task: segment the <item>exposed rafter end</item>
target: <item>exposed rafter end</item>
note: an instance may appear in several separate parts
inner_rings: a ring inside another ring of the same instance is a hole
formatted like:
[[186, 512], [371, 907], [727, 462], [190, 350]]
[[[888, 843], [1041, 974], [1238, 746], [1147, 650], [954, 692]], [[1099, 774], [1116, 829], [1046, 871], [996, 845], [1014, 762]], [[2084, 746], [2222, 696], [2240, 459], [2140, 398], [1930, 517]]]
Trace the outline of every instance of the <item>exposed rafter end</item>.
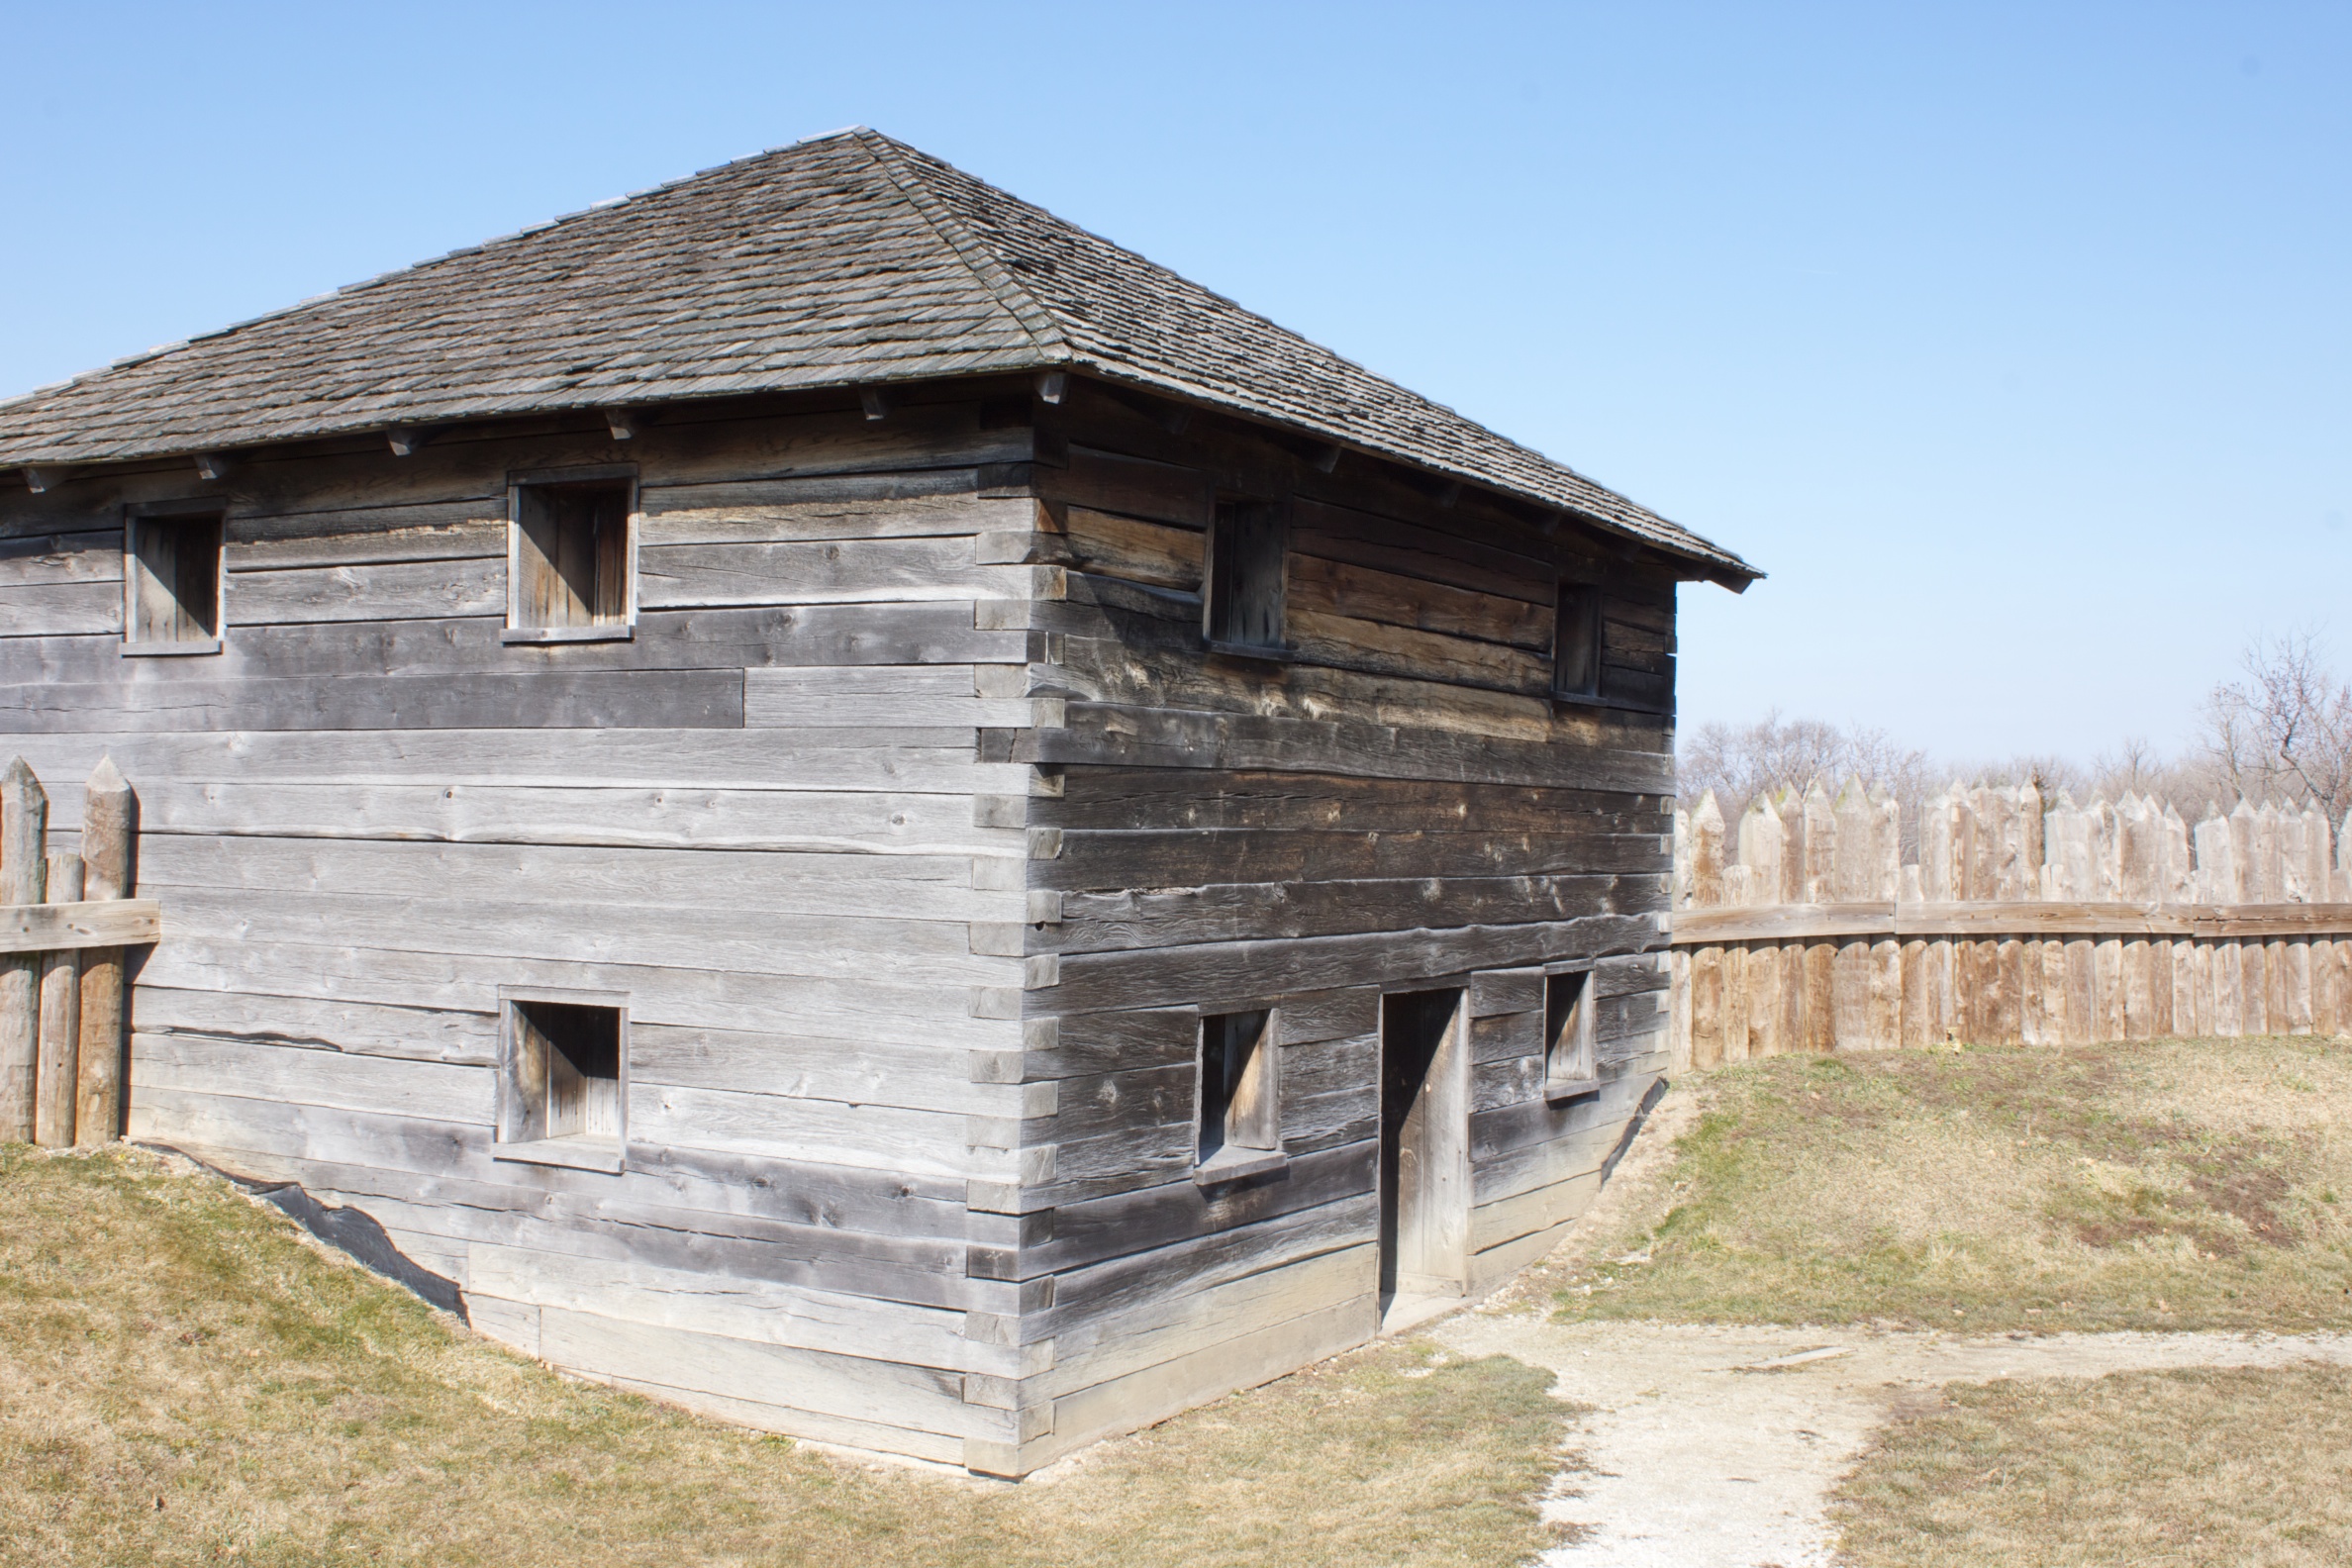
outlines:
[[227, 479], [235, 470], [237, 464], [222, 454], [210, 452], [199, 452], [194, 455], [194, 464], [199, 478], [209, 481], [219, 481]]
[[876, 387], [859, 388], [859, 397], [865, 419], [870, 422], [886, 419], [892, 408], [892, 401], [886, 389]]
[[606, 422], [612, 441], [632, 441], [653, 423], [656, 416], [653, 410], [628, 407], [608, 407], [601, 411]]
[[1435, 498], [1440, 508], [1451, 511], [1462, 495], [1462, 486], [1456, 481], [1446, 481], [1438, 488]]
[[1036, 395], [1043, 402], [1052, 405], [1059, 405], [1063, 400], [1067, 387], [1067, 373], [1062, 371], [1047, 371], [1039, 373], [1036, 379]]
[[405, 457], [414, 455], [442, 432], [443, 427], [391, 427], [385, 434], [391, 451], [395, 456]]
[[72, 476], [70, 468], [51, 465], [24, 465], [20, 471], [27, 488], [34, 494], [43, 494], [63, 484]]
[[1314, 449], [1309, 459], [1313, 467], [1322, 473], [1328, 474], [1334, 472], [1344, 449], [1336, 443], [1323, 443]]

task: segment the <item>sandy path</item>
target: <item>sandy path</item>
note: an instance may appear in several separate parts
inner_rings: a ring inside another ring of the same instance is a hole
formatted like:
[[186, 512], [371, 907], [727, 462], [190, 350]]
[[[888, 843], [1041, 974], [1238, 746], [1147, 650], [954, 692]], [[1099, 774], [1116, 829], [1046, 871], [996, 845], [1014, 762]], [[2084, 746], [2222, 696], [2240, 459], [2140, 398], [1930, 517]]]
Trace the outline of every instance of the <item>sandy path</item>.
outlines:
[[[1571, 1436], [1589, 1470], [1570, 1472], [1548, 1514], [1593, 1529], [1583, 1542], [1547, 1553], [1542, 1561], [1563, 1568], [1804, 1568], [1830, 1561], [1823, 1513], [1827, 1494], [1898, 1399], [1940, 1384], [2188, 1366], [2273, 1366], [2313, 1359], [2352, 1365], [2352, 1335], [2303, 1336], [2126, 1333], [1978, 1338], [1932, 1333], [1611, 1323], [1553, 1324], [1525, 1312], [1504, 1308], [1464, 1312], [1422, 1331], [1465, 1354], [1505, 1353], [1557, 1374], [1556, 1396], [1597, 1408]], [[1739, 1369], [1821, 1346], [1848, 1352], [1777, 1370]]]

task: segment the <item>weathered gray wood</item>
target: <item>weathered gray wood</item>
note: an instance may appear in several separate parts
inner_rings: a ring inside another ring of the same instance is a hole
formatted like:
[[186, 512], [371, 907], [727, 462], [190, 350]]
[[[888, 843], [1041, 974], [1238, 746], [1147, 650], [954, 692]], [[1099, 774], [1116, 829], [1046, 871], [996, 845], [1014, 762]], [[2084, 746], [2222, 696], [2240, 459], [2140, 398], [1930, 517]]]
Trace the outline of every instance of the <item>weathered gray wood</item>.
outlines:
[[86, 767], [101, 745], [121, 755], [146, 785], [157, 780], [185, 784], [374, 785], [430, 784], [800, 791], [1020, 796], [1030, 789], [1034, 776], [1025, 764], [974, 764], [971, 730], [869, 731], [851, 736], [836, 730], [737, 732], [660, 729], [533, 731], [528, 746], [471, 734], [408, 731], [183, 733], [66, 738], [22, 737], [23, 750], [46, 767]]
[[709, 790], [515, 786], [182, 784], [166, 780], [145, 786], [142, 805], [148, 833], [208, 833], [552, 844], [602, 844], [647, 848], [698, 848], [932, 857], [946, 855], [1023, 857], [1029, 844], [1022, 830], [973, 826], [968, 800], [946, 795], [881, 795], [861, 791]]
[[479, 1066], [495, 1065], [497, 1030], [493, 1014], [389, 1006], [261, 994], [180, 990], [148, 983], [140, 988], [141, 1024], [147, 1032], [189, 1033], [395, 1058]]
[[1035, 519], [1035, 503], [1023, 498], [989, 499], [973, 496], [968, 480], [960, 493], [903, 494], [882, 491], [804, 498], [807, 481], [680, 485], [646, 482], [641, 492], [644, 514], [643, 544], [649, 547], [836, 541], [853, 539], [947, 538], [1029, 528]]
[[1603, 791], [1266, 772], [1196, 772], [1074, 767], [1066, 770], [1064, 791], [1034, 807], [1036, 823], [1068, 829], [1192, 829], [1226, 828], [1425, 832], [1472, 825], [1490, 832], [1554, 832], [1569, 818], [1583, 819], [1621, 832], [1667, 833], [1670, 825], [1659, 797]]
[[[0, 1139], [31, 1141], [35, 1137], [41, 1004], [41, 968], [37, 957], [0, 957]], [[46, 896], [48, 797], [30, 768], [19, 756], [0, 775], [0, 903], [19, 906], [37, 904]]]
[[0, 906], [0, 954], [32, 954], [65, 950], [107, 948], [156, 941], [160, 928], [160, 906], [153, 900], [79, 901], [73, 900], [48, 904]]
[[768, 1032], [640, 1025], [632, 1030], [632, 1082], [648, 1090], [669, 1087], [814, 1099], [946, 1113], [1020, 1117], [1039, 1097], [1020, 1083], [973, 1083], [963, 1054], [927, 1045], [898, 1044], [869, 1038], [853, 1040]]
[[[990, 682], [983, 667], [954, 664], [745, 670], [743, 677], [743, 723], [746, 728], [937, 728], [1028, 727], [1037, 716], [1037, 705], [1019, 693], [1019, 683]], [[982, 692], [982, 685], [1012, 684], [1013, 692]]]
[[1019, 1020], [972, 1017], [972, 988], [796, 975], [754, 975], [576, 958], [525, 958], [404, 951], [389, 948], [242, 942], [175, 933], [157, 947], [142, 972], [140, 984], [198, 990], [240, 990], [320, 1000], [491, 1013], [501, 983], [630, 992], [633, 1018], [684, 1027], [759, 1030], [785, 1029], [822, 1034], [852, 1028], [881, 1039], [952, 1049], [1000, 1049], [1019, 1045]]
[[644, 547], [639, 554], [640, 602], [646, 609], [834, 603], [874, 599], [925, 600], [1028, 599], [1036, 580], [1030, 566], [984, 563], [975, 539], [960, 536], [827, 542], [772, 542]]
[[344, 676], [311, 679], [189, 679], [118, 684], [49, 684], [0, 687], [0, 704], [7, 704], [20, 731], [249, 730], [637, 728], [741, 727], [743, 677], [740, 671], [519, 671], [424, 676]]
[[[537, 1353], [837, 1441], [947, 1442], [919, 1410], [857, 1411], [832, 1397], [891, 1363], [973, 1379], [941, 1394], [955, 1454], [1004, 1467], [1369, 1334], [1380, 991], [1570, 956], [1604, 960], [1591, 982], [1605, 1073], [1663, 1054], [1663, 924], [1671, 764], [1662, 724], [1556, 710], [1540, 693], [1552, 585], [1570, 557], [1608, 582], [1606, 668], [1663, 683], [1671, 666], [1671, 587], [1486, 504], [1313, 461], [1237, 425], [1117, 419], [1189, 446], [1072, 447], [1021, 386], [1015, 413], [898, 400], [884, 422], [838, 411], [636, 428], [647, 608], [630, 641], [541, 650], [500, 644], [503, 530], [508, 472], [611, 459], [602, 418], [518, 426], [521, 436], [243, 465], [230, 480], [230, 638], [212, 661], [122, 661], [103, 635], [7, 638], [0, 681], [27, 693], [39, 765], [87, 770], [104, 735], [147, 797], [144, 884], [163, 898], [167, 934], [140, 980], [138, 1129], [357, 1202], [496, 1303]], [[484, 1130], [498, 986], [616, 989], [631, 995], [631, 1170], [619, 1175], [495, 1163]], [[1491, 1268], [1585, 1202], [1605, 1131], [1582, 1105], [1497, 1132], [1487, 1113], [1519, 1111], [1538, 1051], [1473, 1038], [1462, 1113], [1527, 1184], [1500, 1193], [1476, 1163], [1467, 1269]], [[1308, 522], [1287, 564], [1309, 664], [1203, 658], [1197, 546], [1215, 495], [1306, 489]], [[1275, 1007], [1281, 1178], [1196, 1186], [1198, 1014], [1224, 1004]], [[739, 706], [682, 720], [674, 696], [610, 702], [594, 677], [733, 675]], [[1524, 991], [1523, 978], [1469, 980], [1486, 1002]]]
[[15, 587], [63, 582], [119, 584], [122, 576], [122, 532], [119, 526], [82, 529], [44, 536], [0, 538], [0, 582]]
[[631, 848], [625, 857], [595, 846], [246, 836], [224, 837], [157, 833], [143, 845], [143, 880], [159, 891], [182, 888], [269, 890], [291, 888], [391, 899], [509, 900], [520, 887], [545, 906], [620, 906], [836, 918], [846, 909], [863, 919], [952, 922], [1021, 921], [1026, 906], [1022, 894], [973, 889], [970, 857]]
[[124, 599], [120, 584], [75, 577], [69, 580], [21, 584], [0, 579], [0, 645], [19, 638], [82, 636], [121, 636]]
[[[120, 1133], [126, 1037], [125, 953], [119, 944], [84, 949], [81, 958], [75, 1108], [75, 1142], [85, 1146], [109, 1142]], [[85, 896], [92, 901], [128, 901], [136, 887], [137, 800], [110, 756], [103, 757], [86, 782], [80, 832]]]
[[[569, 645], [559, 654], [565, 670], [758, 668], [821, 665], [1020, 662], [1031, 654], [1030, 633], [976, 628], [971, 601], [936, 600], [902, 603], [772, 606], [701, 611], [650, 611], [640, 617], [630, 639]], [[540, 667], [558, 655], [502, 644], [500, 619], [477, 618], [384, 622], [330, 622], [242, 628], [217, 657], [194, 661], [153, 661], [127, 669], [111, 627], [102, 637], [0, 637], [0, 679], [12, 684], [209, 680], [255, 676], [285, 679], [512, 670]]]
[[1298, 720], [1218, 713], [1169, 711], [1072, 701], [1066, 707], [1064, 728], [1026, 735], [1011, 759], [1044, 763], [1354, 773], [1367, 776], [1612, 790], [1656, 795], [1671, 794], [1671, 761], [1659, 752], [1569, 751], [1537, 743], [1476, 738], [1451, 733], [1343, 719]]
[[228, 1096], [488, 1127], [492, 1120], [494, 1086], [489, 1068], [390, 1058], [312, 1047], [181, 1033], [153, 1033], [143, 1030], [132, 1040], [143, 1094], [152, 1088]]
[[[35, 1141], [46, 1148], [68, 1147], [75, 1141], [75, 1113], [78, 1070], [80, 976], [78, 953], [69, 949], [45, 951], [41, 959], [39, 1042], [36, 1077]], [[68, 904], [79, 906], [84, 886], [84, 867], [78, 854], [53, 851], [49, 854], [46, 893], [55, 907]]]
[[495, 558], [450, 558], [253, 571], [231, 570], [224, 605], [231, 637], [239, 627], [286, 623], [504, 616], [507, 606], [507, 569], [503, 551]]
[[1581, 955], [1573, 935], [1554, 926], [1479, 927], [1415, 933], [1409, 938], [1387, 932], [1261, 943], [1207, 944], [1133, 954], [1108, 953], [1063, 956], [1055, 989], [1057, 1005], [1078, 1011], [1115, 1005], [1143, 1006], [1277, 994], [1285, 990], [1317, 990], [1349, 984], [1395, 985], [1492, 969], [1516, 968]]
[[[504, 497], [417, 506], [357, 509], [306, 516], [267, 518], [232, 517], [226, 532], [226, 564], [242, 589], [283, 602], [289, 594], [245, 574], [445, 561], [494, 560], [504, 565], [509, 521]], [[432, 573], [420, 571], [371, 579], [379, 589], [434, 580]], [[479, 568], [459, 568], [444, 579], [451, 582], [471, 579]]]
[[1370, 881], [1420, 877], [1548, 877], [1578, 873], [1636, 875], [1661, 871], [1660, 837], [1651, 833], [1614, 833], [1568, 818], [1557, 833], [1508, 835], [1476, 833], [1263, 833], [1251, 831], [1063, 833], [1059, 853], [1038, 867], [1040, 885], [1075, 893], [1137, 887], [1186, 886], [1223, 878], [1236, 882]]

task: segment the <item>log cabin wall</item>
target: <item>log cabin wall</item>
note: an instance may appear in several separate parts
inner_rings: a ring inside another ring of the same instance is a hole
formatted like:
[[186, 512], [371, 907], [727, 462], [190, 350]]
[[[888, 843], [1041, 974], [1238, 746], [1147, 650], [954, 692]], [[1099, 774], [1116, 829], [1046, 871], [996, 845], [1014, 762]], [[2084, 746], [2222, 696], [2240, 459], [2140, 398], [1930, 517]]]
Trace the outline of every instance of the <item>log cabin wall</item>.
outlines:
[[[77, 780], [109, 751], [142, 792], [141, 891], [170, 911], [134, 992], [130, 1134], [372, 1214], [411, 1257], [461, 1285], [476, 1326], [556, 1364], [795, 1434], [963, 1464], [968, 1443], [1009, 1446], [1018, 1418], [985, 1392], [1029, 1366], [1016, 1327], [1027, 1292], [970, 1261], [1018, 1238], [1020, 1219], [967, 1206], [968, 1184], [1018, 1182], [1023, 1155], [992, 1129], [1021, 1124], [1050, 1086], [975, 1081], [970, 1062], [1019, 1048], [1027, 764], [979, 759], [983, 727], [1026, 728], [1032, 568], [998, 546], [1006, 529], [1026, 539], [1034, 503], [991, 483], [1030, 454], [1027, 381], [1001, 402], [968, 385], [865, 419], [853, 395], [673, 410], [624, 441], [592, 415], [452, 431], [400, 457], [379, 437], [310, 444], [204, 481], [186, 460], [94, 471], [39, 494], [0, 492], [0, 730], [39, 771]], [[501, 985], [624, 992], [629, 1010], [628, 1171], [619, 1175], [492, 1158]], [[504, 644], [509, 473], [620, 462], [639, 471], [639, 613], [633, 639], [542, 647]], [[224, 645], [216, 655], [124, 656], [124, 505], [214, 497], [226, 507]], [[58, 842], [71, 844], [80, 792], [57, 793]]]
[[[1673, 637], [1672, 572], [1394, 469], [1071, 377], [1058, 406], [1034, 401], [1030, 379], [673, 408], [624, 439], [590, 416], [444, 431], [399, 457], [379, 439], [316, 442], [204, 479], [185, 461], [102, 470], [0, 500], [0, 675], [10, 743], [45, 774], [78, 778], [110, 751], [143, 796], [142, 887], [167, 914], [133, 993], [132, 1135], [370, 1213], [411, 1257], [459, 1283], [477, 1327], [557, 1364], [781, 1431], [1007, 1474], [1367, 1338], [1376, 1329], [1381, 998], [1430, 988], [1462, 991], [1469, 1184], [1461, 1290], [1481, 1289], [1541, 1252], [1585, 1203], [1664, 1065], [1670, 718]], [[625, 1173], [495, 1158], [501, 987], [621, 994], [628, 1008]], [[532, 646], [505, 642], [510, 475], [635, 465], [638, 617], [630, 639]], [[193, 498], [225, 510], [220, 652], [124, 656], [124, 508]], [[1201, 645], [1202, 539], [1220, 495], [1282, 503], [1289, 519], [1283, 659], [1212, 654]], [[1281, 1170], [1197, 1183], [1200, 1018], [1271, 1010]], [[1562, 574], [1603, 585], [1606, 707], [1550, 699], [1553, 593]], [[1554, 1100], [1544, 1085], [1545, 967], [1589, 968], [1598, 1089]]]
[[[1471, 1045], [1466, 1291], [1481, 1289], [1543, 1252], [1598, 1189], [1602, 1170], [1666, 1064], [1664, 932], [1672, 780], [1670, 717], [1550, 700], [1554, 590], [1562, 576], [1605, 584], [1606, 692], [1671, 707], [1673, 577], [1359, 457], [1307, 448], [1078, 380], [1062, 406], [1039, 411], [1039, 557], [1067, 565], [1062, 599], [1033, 607], [1046, 645], [1031, 690], [1064, 703], [1057, 725], [1002, 741], [1041, 767], [1028, 806], [1040, 919], [1030, 927], [1025, 1078], [1054, 1083], [1056, 1111], [1022, 1133], [1045, 1175], [1004, 1199], [1026, 1222], [1004, 1270], [1042, 1288], [1022, 1334], [1050, 1365], [1010, 1392], [1031, 1436], [1007, 1466], [1016, 1470], [1370, 1337], [1379, 1319], [1376, 1235], [1383, 994], [1462, 987]], [[1273, 1011], [1283, 1171], [1228, 1183], [1196, 1182], [1200, 1019], [1260, 1009]], [[1221, 495], [1288, 501], [1287, 657], [1229, 657], [1202, 646], [1203, 539]], [[1556, 1104], [1544, 1094], [1544, 965], [1590, 963], [1601, 1087]]]

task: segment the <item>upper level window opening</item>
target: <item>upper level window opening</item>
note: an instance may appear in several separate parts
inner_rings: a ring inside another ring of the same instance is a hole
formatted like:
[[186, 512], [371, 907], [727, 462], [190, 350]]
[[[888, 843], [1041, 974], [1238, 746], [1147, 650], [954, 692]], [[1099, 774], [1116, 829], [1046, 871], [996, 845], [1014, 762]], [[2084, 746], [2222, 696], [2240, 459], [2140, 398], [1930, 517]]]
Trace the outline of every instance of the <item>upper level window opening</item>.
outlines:
[[595, 470], [527, 480], [514, 484], [511, 521], [509, 640], [576, 640], [627, 637], [635, 619], [635, 483], [628, 470]]
[[1280, 650], [1283, 646], [1287, 519], [1284, 508], [1273, 502], [1228, 499], [1218, 502], [1208, 542], [1204, 590], [1204, 637], [1212, 647], [1248, 652]]
[[210, 652], [220, 647], [224, 516], [217, 510], [181, 513], [134, 513], [125, 520], [125, 648], [135, 652]]
[[1562, 581], [1557, 588], [1552, 692], [1556, 698], [1596, 698], [1601, 695], [1602, 641], [1601, 592], [1596, 586]]

